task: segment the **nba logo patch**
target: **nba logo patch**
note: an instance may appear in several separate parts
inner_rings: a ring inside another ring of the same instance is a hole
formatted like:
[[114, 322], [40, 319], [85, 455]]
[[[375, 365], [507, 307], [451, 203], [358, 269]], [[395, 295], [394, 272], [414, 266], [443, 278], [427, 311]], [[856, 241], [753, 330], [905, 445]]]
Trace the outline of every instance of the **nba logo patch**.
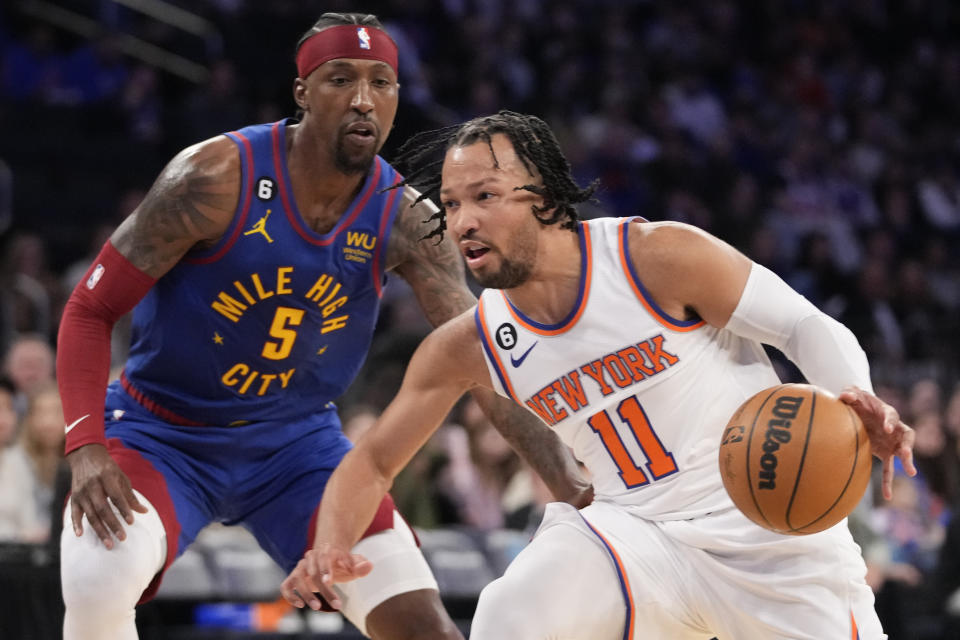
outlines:
[[86, 282], [86, 286], [90, 291], [95, 287], [103, 275], [105, 270], [102, 264], [97, 264], [93, 271]]
[[357, 27], [357, 35], [359, 42], [359, 47], [362, 49], [371, 50], [371, 43], [370, 36], [366, 28], [367, 27]]

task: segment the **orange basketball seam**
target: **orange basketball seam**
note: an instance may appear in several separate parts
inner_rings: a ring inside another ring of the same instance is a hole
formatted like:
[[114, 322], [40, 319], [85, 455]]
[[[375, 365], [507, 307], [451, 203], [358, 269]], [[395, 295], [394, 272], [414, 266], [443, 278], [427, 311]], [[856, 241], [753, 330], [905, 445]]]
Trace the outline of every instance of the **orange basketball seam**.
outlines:
[[854, 460], [847, 479], [842, 489], [831, 505], [818, 517], [802, 527], [795, 530], [797, 531], [810, 527], [829, 515], [845, 495], [850, 486], [857, 468], [857, 462], [859, 458], [859, 430], [853, 417], [854, 415], [851, 409], [847, 405], [848, 416], [850, 416], [852, 424], [854, 428], [855, 443]]
[[810, 397], [811, 403], [808, 422], [803, 450], [799, 462], [790, 499], [789, 499], [784, 516], [784, 521], [789, 531], [796, 532], [801, 528], [796, 528], [791, 525], [791, 513], [793, 505], [803, 473], [805, 460], [808, 451], [815, 414], [817, 393], [815, 389], [811, 389]]

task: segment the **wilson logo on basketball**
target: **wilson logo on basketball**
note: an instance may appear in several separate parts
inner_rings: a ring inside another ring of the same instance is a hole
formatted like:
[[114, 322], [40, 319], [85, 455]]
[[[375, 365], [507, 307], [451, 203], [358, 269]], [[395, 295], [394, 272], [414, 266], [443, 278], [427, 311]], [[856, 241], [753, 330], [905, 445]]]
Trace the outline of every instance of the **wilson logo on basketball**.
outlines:
[[863, 496], [870, 478], [871, 460], [869, 439], [862, 421], [851, 407], [829, 392], [811, 385], [794, 383], [777, 385], [759, 391], [745, 401], [732, 415], [720, 439], [718, 462], [724, 486], [732, 501], [749, 520], [769, 530], [791, 535], [804, 535], [822, 531], [836, 524], [849, 514]]
[[804, 401], [804, 397], [790, 396], [782, 396], [778, 398], [772, 411], [773, 417], [767, 423], [767, 428], [762, 448], [764, 452], [759, 461], [760, 470], [758, 474], [759, 481], [757, 488], [771, 490], [776, 488], [776, 470], [778, 463], [777, 454], [782, 444], [788, 443], [791, 439], [791, 429], [792, 420], [796, 418]]

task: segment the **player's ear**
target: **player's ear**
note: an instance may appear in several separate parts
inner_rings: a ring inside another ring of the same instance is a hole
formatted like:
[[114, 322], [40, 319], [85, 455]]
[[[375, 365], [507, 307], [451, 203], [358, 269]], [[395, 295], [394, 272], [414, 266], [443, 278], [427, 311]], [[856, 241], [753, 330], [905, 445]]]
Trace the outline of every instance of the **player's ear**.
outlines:
[[300, 78], [298, 77], [294, 79], [293, 88], [293, 96], [298, 108], [304, 111], [309, 111], [307, 98], [306, 97], [307, 87], [305, 82]]

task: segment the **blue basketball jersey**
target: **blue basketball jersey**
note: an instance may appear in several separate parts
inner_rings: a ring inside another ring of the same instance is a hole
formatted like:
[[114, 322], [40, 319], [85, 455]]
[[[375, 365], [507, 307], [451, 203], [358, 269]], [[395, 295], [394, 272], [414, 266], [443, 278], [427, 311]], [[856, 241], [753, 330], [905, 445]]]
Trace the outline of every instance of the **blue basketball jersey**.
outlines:
[[378, 155], [356, 197], [331, 232], [320, 235], [310, 229], [297, 209], [286, 164], [285, 121], [256, 125], [226, 134], [238, 147], [241, 159], [242, 189], [235, 217], [221, 241], [209, 249], [190, 253], [156, 284], [133, 311], [131, 352], [120, 382], [127, 392], [155, 414], [173, 423], [223, 425], [241, 421], [280, 420], [320, 411], [342, 393], [355, 377], [367, 354], [378, 312], [388, 239], [398, 207], [401, 189], [384, 190], [402, 180], [398, 173]]

